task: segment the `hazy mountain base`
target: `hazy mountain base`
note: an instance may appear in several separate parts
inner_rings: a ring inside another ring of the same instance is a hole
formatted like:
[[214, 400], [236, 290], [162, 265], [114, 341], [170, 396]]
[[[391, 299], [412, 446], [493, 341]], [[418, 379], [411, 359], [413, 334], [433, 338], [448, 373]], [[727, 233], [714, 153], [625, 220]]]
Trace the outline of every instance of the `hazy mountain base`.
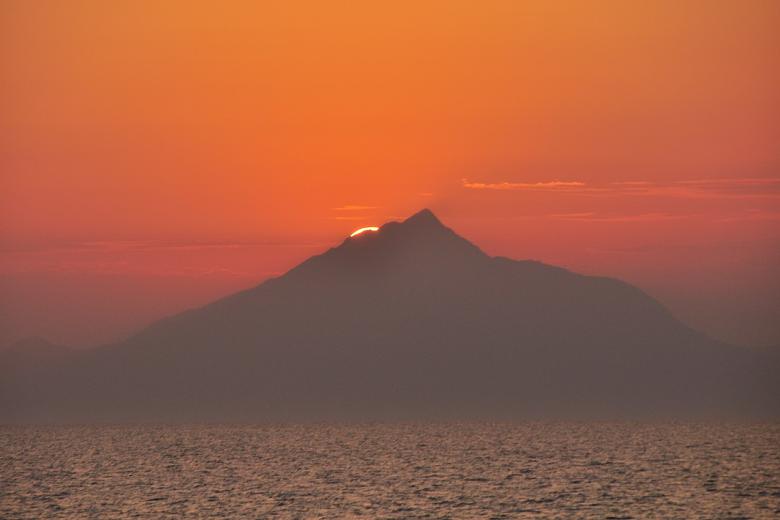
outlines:
[[207, 306], [161, 321], [123, 343], [51, 361], [20, 364], [4, 372], [0, 389], [0, 412], [4, 421], [117, 420], [289, 420], [355, 418], [587, 416], [704, 415], [719, 414], [778, 415], [780, 391], [772, 358], [710, 340], [677, 321], [657, 302], [635, 288], [613, 279], [583, 276], [536, 262], [491, 258], [444, 226], [426, 210], [401, 223], [388, 223], [376, 233], [366, 233], [308, 260], [281, 277]]

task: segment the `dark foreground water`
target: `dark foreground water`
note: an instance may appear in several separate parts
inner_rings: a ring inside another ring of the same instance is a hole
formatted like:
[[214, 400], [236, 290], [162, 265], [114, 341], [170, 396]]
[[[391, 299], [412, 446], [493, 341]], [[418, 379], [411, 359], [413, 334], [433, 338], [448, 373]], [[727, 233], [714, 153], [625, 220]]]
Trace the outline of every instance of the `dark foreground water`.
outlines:
[[320, 518], [780, 518], [780, 425], [746, 425], [531, 423], [527, 424], [493, 424], [241, 426], [0, 427], [0, 518]]

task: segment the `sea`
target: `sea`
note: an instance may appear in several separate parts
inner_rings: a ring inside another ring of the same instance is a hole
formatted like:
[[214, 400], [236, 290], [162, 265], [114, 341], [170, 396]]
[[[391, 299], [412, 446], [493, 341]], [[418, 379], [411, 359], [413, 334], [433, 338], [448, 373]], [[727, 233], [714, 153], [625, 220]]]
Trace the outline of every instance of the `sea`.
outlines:
[[435, 423], [414, 422], [357, 424], [163, 425], [0, 426], [0, 519], [252, 518], [317, 519], [429, 519], [581, 518], [780, 519], [780, 423], [593, 422]]

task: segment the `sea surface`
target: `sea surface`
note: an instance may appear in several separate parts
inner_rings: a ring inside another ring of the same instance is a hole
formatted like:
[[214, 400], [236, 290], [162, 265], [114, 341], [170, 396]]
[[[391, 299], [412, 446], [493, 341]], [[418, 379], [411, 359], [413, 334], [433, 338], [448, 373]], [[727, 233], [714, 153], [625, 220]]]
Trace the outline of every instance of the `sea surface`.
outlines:
[[780, 424], [502, 423], [401, 424], [238, 426], [201, 425], [169, 426], [0, 427], [0, 519], [87, 518], [563, 518], [780, 518]]

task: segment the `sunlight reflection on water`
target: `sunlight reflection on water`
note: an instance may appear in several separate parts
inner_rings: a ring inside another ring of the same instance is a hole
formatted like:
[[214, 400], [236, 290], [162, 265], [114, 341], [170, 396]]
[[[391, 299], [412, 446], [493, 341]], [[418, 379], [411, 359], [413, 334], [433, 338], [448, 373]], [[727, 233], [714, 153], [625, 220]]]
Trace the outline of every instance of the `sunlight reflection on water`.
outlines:
[[780, 510], [780, 425], [754, 425], [558, 423], [466, 424], [379, 424], [355, 425], [0, 427], [0, 518], [142, 517], [285, 518], [540, 518], [552, 515], [605, 518], [673, 517], [682, 518], [776, 518]]

